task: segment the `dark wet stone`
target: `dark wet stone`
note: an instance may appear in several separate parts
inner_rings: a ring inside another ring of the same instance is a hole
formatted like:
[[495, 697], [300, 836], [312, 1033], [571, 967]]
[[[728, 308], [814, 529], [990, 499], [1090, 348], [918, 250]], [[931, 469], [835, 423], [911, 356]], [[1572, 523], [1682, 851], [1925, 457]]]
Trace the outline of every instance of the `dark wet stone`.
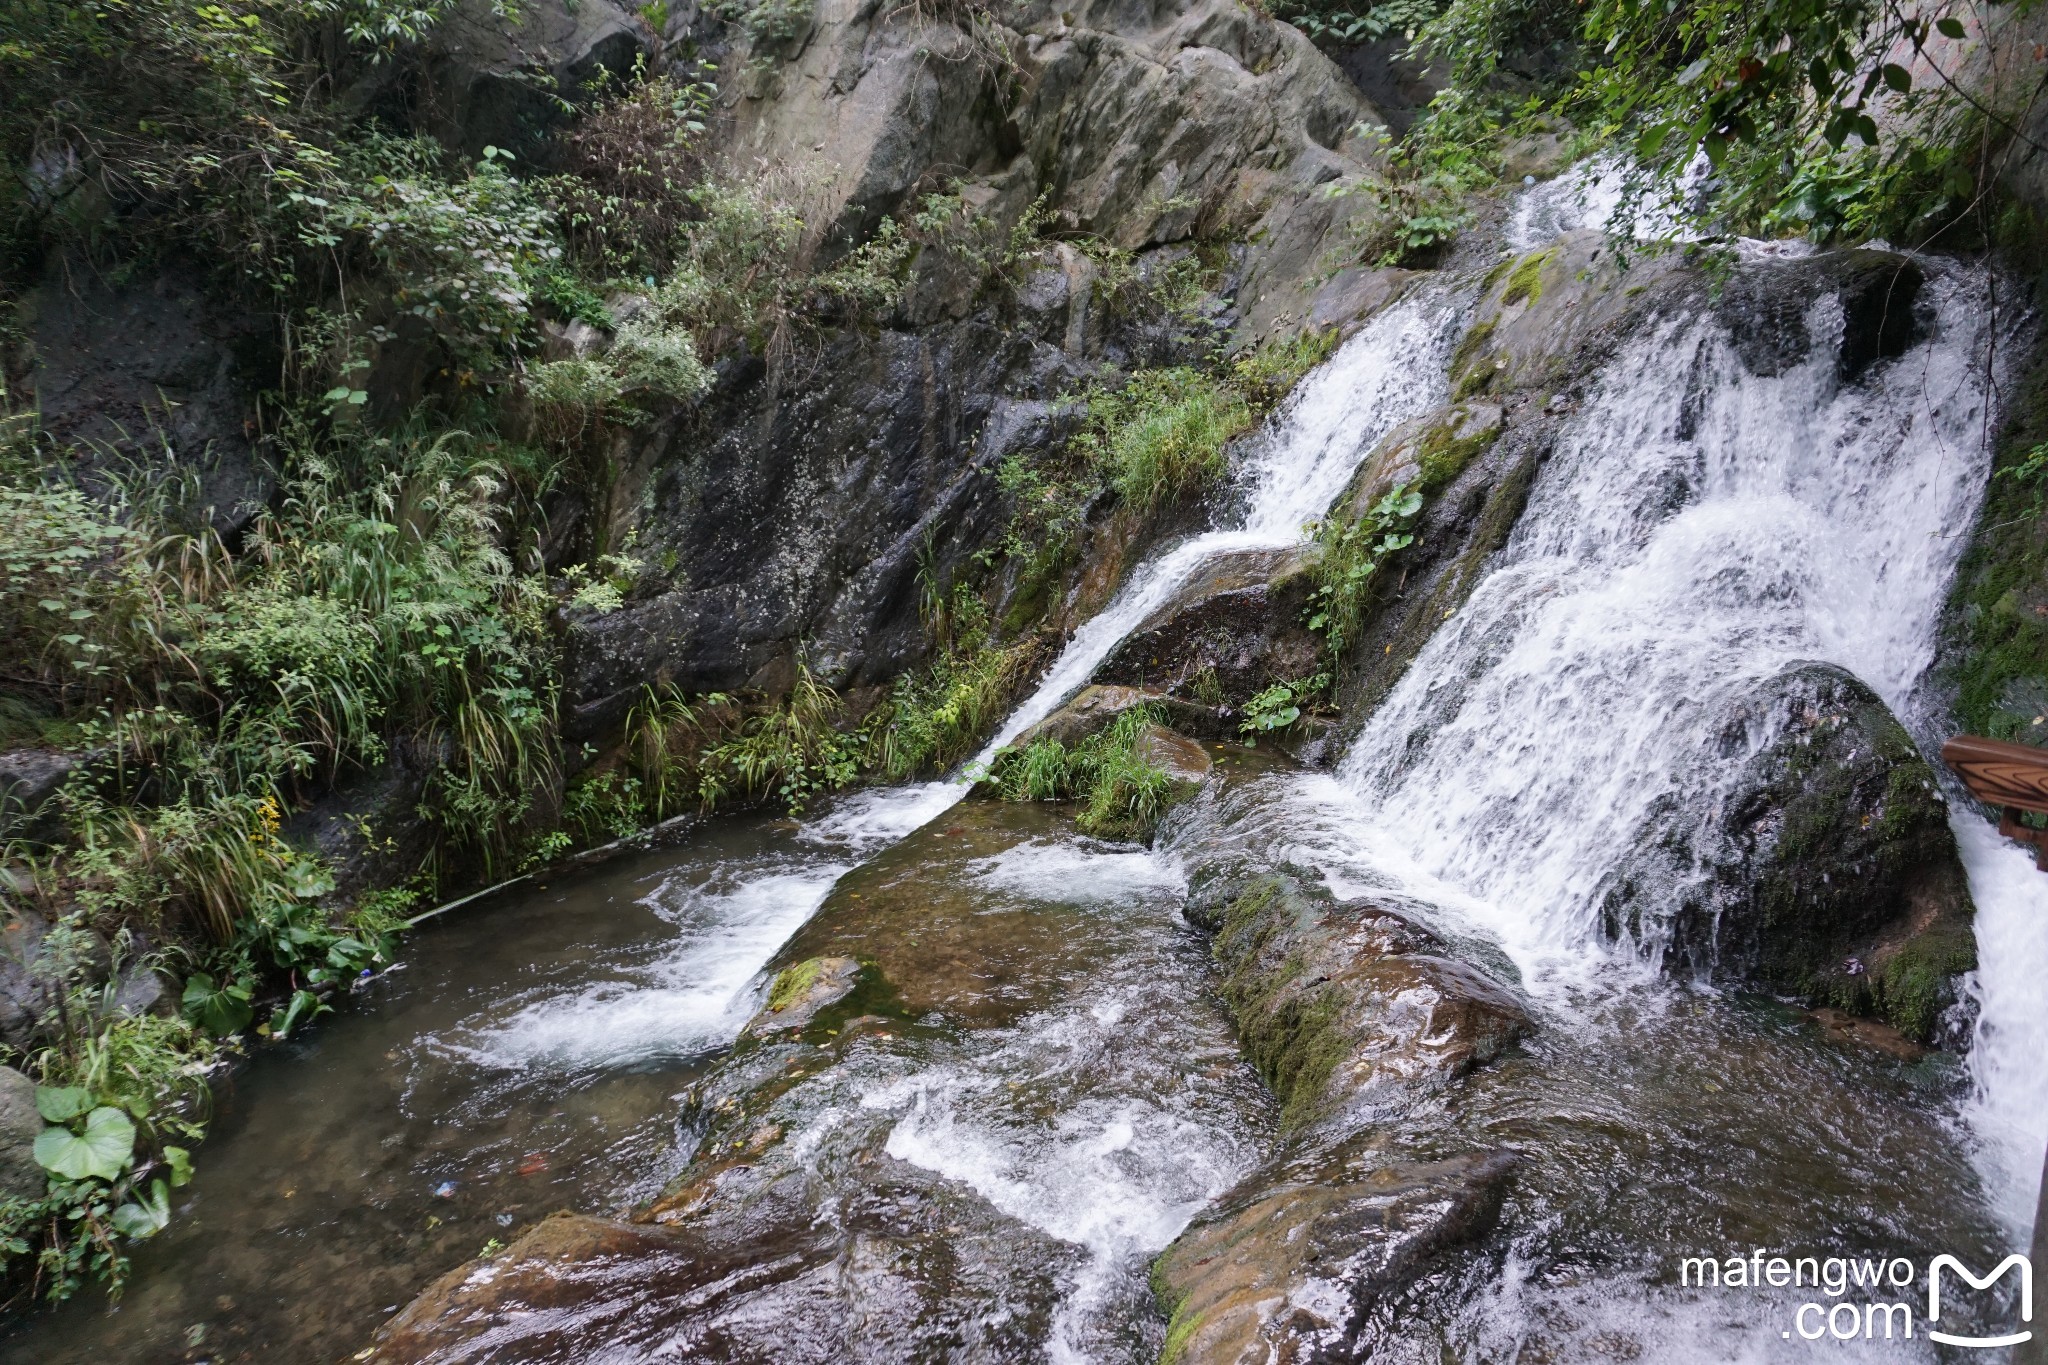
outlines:
[[1815, 343], [1806, 318], [1814, 302], [1833, 293], [1843, 309], [1842, 333], [1835, 343], [1837, 376], [1851, 383], [1879, 359], [1902, 356], [1921, 334], [1915, 306], [1925, 276], [1912, 259], [1883, 251], [1859, 249], [1779, 262], [1752, 262], [1738, 269], [1727, 283], [1716, 308], [1745, 367], [1759, 376], [1776, 376], [1807, 360]]
[[[1605, 903], [1609, 930], [1652, 942], [1668, 933], [1667, 963], [1673, 970], [1759, 984], [1821, 1004], [1882, 1018], [1917, 1040], [1927, 1041], [1956, 995], [1957, 978], [1975, 965], [1972, 903], [1934, 774], [1885, 704], [1859, 680], [1833, 665], [1810, 663], [1788, 667], [1729, 708], [1700, 764], [1714, 768], [1754, 747], [1738, 781], [1705, 830], [1674, 805], [1656, 816], [1640, 838], [1638, 858], [1614, 877]], [[1666, 928], [1661, 918], [1674, 895], [1680, 906]]]
[[1098, 683], [1164, 693], [1203, 704], [1241, 703], [1274, 683], [1307, 678], [1323, 667], [1321, 639], [1304, 626], [1305, 610], [1318, 551], [1312, 546], [1230, 552], [1208, 561], [1163, 605], [1127, 636], [1100, 664], [1094, 677]]
[[1252, 1365], [1256, 1362], [1351, 1361], [1369, 1359], [1390, 1302], [1429, 1269], [1434, 1258], [1484, 1233], [1495, 1220], [1517, 1157], [1506, 1150], [1472, 1153], [1435, 1161], [1403, 1160], [1386, 1155], [1361, 1138], [1313, 1162], [1260, 1171], [1193, 1224], [1153, 1266], [1153, 1288], [1172, 1317], [1160, 1365]]

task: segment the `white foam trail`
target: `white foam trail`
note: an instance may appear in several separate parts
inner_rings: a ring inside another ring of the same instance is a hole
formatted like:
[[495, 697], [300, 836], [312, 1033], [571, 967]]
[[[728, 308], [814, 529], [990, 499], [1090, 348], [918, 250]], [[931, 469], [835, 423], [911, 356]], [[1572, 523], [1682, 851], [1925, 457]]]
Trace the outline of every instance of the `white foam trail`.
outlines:
[[1973, 812], [1959, 813], [1953, 822], [1977, 906], [1975, 926], [1979, 963], [1970, 986], [1978, 1012], [1969, 1060], [1974, 1092], [1964, 1114], [1978, 1140], [1976, 1156], [1997, 1213], [2018, 1250], [2028, 1249], [2048, 1139], [2048, 878], [2035, 867], [2031, 853], [1998, 835], [1994, 827]]
[[1087, 905], [1119, 905], [1148, 892], [1181, 888], [1185, 882], [1179, 872], [1149, 851], [1101, 851], [1067, 841], [1032, 839], [969, 866], [969, 874], [991, 888], [1025, 898]]
[[679, 938], [658, 960], [624, 980], [605, 981], [532, 1000], [500, 1020], [472, 1023], [436, 1043], [494, 1069], [575, 1072], [696, 1054], [730, 1042], [754, 1010], [753, 979], [792, 932], [808, 920], [849, 865], [840, 861], [791, 867], [786, 861], [778, 871], [743, 870], [737, 882], [704, 889], [664, 883], [647, 902], [679, 927]]
[[[884, 1147], [887, 1154], [969, 1188], [1001, 1212], [1087, 1253], [1056, 1313], [1048, 1353], [1060, 1365], [1099, 1359], [1092, 1339], [1149, 1259], [1172, 1243], [1195, 1214], [1243, 1177], [1256, 1155], [1256, 1139], [1201, 1113], [1156, 1075], [1134, 1085], [1125, 1016], [1144, 1016], [1164, 1003], [1138, 998], [1111, 995], [1088, 1006], [1032, 1017], [992, 1056], [977, 1056], [970, 1065], [932, 1067], [862, 1097], [864, 1107], [901, 1112]], [[1016, 1077], [1055, 1089], [1055, 1103], [1015, 1102]]]

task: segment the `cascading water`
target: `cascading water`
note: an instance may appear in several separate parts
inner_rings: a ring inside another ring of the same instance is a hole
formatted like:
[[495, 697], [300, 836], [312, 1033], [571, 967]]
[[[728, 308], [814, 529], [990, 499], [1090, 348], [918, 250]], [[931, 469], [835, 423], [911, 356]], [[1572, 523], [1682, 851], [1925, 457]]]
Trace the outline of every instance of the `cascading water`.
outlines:
[[[1666, 321], [1610, 364], [1550, 462], [1499, 564], [1436, 635], [1354, 745], [1339, 777], [1373, 812], [1374, 829], [1418, 864], [1500, 910], [1494, 929], [1535, 985], [1597, 961], [1599, 896], [1673, 783], [1709, 745], [1713, 720], [1788, 663], [1815, 659], [1843, 665], [1901, 710], [1932, 659], [1939, 608], [1985, 473], [1984, 282], [1954, 273], [1931, 281], [1940, 338], [1854, 388], [1837, 382], [1832, 347], [1778, 377], [1750, 375], [1715, 320], [1684, 316]], [[1839, 305], [1827, 298], [1808, 321], [1815, 337], [1840, 335]], [[1704, 815], [1721, 793], [1687, 792], [1686, 808]]]
[[[1847, 386], [1827, 340], [1843, 334], [1839, 304], [1823, 298], [1805, 319], [1816, 344], [1808, 361], [1771, 377], [1749, 372], [1721, 324], [1704, 315], [1669, 316], [1610, 361], [1561, 437], [1510, 542], [1455, 617], [1444, 623], [1351, 747], [1335, 778], [1300, 778], [1287, 815], [1268, 819], [1298, 860], [1320, 863], [1341, 892], [1395, 894], [1453, 936], [1499, 944], [1555, 1032], [1587, 1040], [1581, 1066], [1613, 1052], [1623, 1032], [1658, 1050], [1644, 1018], [1692, 1011], [1651, 980], [1659, 953], [1654, 916], [1642, 943], [1615, 945], [1602, 930], [1600, 907], [1611, 878], [1660, 819], [1707, 823], [1748, 754], [1702, 764], [1728, 706], [1789, 665], [1817, 660], [1850, 670], [1884, 698], [1931, 751], [1943, 724], [1928, 679], [1943, 602], [1987, 475], [1993, 385], [1991, 279], [1983, 272], [1927, 261], [1930, 338]], [[1977, 905], [1981, 967], [1970, 987], [1977, 1009], [1966, 1117], [1984, 1202], [2022, 1247], [2032, 1218], [2048, 1114], [2048, 883], [1971, 810], [1953, 821]], [[1486, 1353], [1519, 1339], [1538, 1302], [1512, 1255], [1498, 1291], [1480, 1295], [1459, 1337]], [[1626, 1334], [1678, 1358], [1723, 1359], [1730, 1345], [1658, 1336], [1658, 1310], [1627, 1309]], [[1605, 1281], [1592, 1295], [1552, 1294], [1546, 1312], [1598, 1323], [1641, 1294]], [[1779, 1358], [1776, 1322], [1751, 1346], [1756, 1358]], [[1908, 1190], [1912, 1177], [1878, 1162], [1883, 1177]], [[1922, 1235], [1903, 1217], [1887, 1236]], [[1827, 1208], [1815, 1207], [1806, 1227], [1827, 1227]], [[1698, 785], [1672, 791], [1680, 774], [1700, 774]], [[1737, 1029], [1691, 1046], [1726, 1046]]]
[[[1977, 1191], [1939, 1120], [1914, 1107], [1917, 1081], [1847, 1063], [1655, 980], [1653, 932], [1624, 949], [1609, 943], [1597, 913], [1674, 773], [1709, 771], [1680, 811], [1704, 819], [1720, 792], [1710, 770], [1695, 763], [1711, 720], [1728, 701], [1792, 661], [1823, 659], [1854, 672], [1934, 740], [1934, 627], [1987, 462], [1989, 324], [1982, 274], [1928, 262], [1931, 337], [1850, 386], [1837, 380], [1828, 341], [1843, 323], [1831, 299], [1806, 318], [1815, 354], [1774, 377], [1747, 370], [1720, 325], [1703, 311], [1668, 315], [1621, 350], [1568, 421], [1508, 545], [1329, 775], [1276, 774], [1235, 788], [1237, 837], [1323, 867], [1339, 891], [1387, 893], [1465, 951], [1521, 982], [1544, 1028], [1511, 1063], [1488, 1069], [1453, 1103], [1416, 1114], [1400, 1140], [1523, 1145], [1529, 1152], [1501, 1253], [1418, 1336], [1471, 1359], [1784, 1359], [1775, 1322], [1731, 1338], [1717, 1304], [1646, 1301], [1640, 1270], [1645, 1248], [1680, 1244], [1695, 1226], [1811, 1237], [1878, 1182], [1897, 1209], [1857, 1209], [1855, 1233], [1885, 1243], [1969, 1222]], [[400, 1300], [430, 1273], [405, 1260], [428, 1230], [471, 1201], [494, 1230], [532, 1218], [550, 1161], [575, 1170], [577, 1207], [652, 1195], [688, 1154], [694, 1133], [677, 1117], [761, 998], [761, 969], [796, 936], [805, 954], [881, 947], [891, 916], [861, 920], [859, 906], [906, 894], [892, 931], [970, 945], [965, 1023], [889, 1025], [789, 1091], [776, 1118], [785, 1164], [826, 1194], [806, 1216], [846, 1220], [840, 1193], [891, 1181], [884, 1196], [926, 1212], [961, 1251], [945, 1311], [966, 1303], [986, 1356], [1134, 1360], [1158, 1351], [1143, 1267], [1198, 1211], [1272, 1153], [1272, 1103], [1248, 1072], [1209, 990], [1207, 951], [1175, 921], [1182, 881], [1171, 857], [1079, 839], [1043, 811], [965, 807], [956, 781], [854, 794], [795, 831], [755, 821], [707, 833], [707, 845], [571, 891], [582, 925], [535, 901], [517, 912], [562, 943], [558, 962], [507, 947], [490, 987], [449, 988], [461, 975], [422, 946], [412, 994], [401, 974], [390, 998], [420, 1017], [341, 1023], [396, 1039], [334, 1069], [368, 1100], [343, 1106], [319, 1164], [298, 1128], [263, 1149], [243, 1218], [297, 1198], [320, 1226], [362, 1217], [357, 1186], [317, 1184], [313, 1165], [377, 1171], [380, 1193], [365, 1256], [401, 1267], [364, 1292]], [[1002, 727], [983, 759], [1079, 688], [1211, 555], [1290, 544], [1396, 423], [1445, 402], [1447, 357], [1459, 331], [1459, 301], [1428, 291], [1380, 315], [1302, 385], [1240, 470], [1246, 513], [1141, 565]], [[1984, 1185], [2013, 1236], [2024, 1235], [2048, 1116], [2048, 904], [2028, 859], [1970, 814], [1955, 823], [1979, 909], [1978, 1010], [1967, 1116]], [[224, 1296], [168, 1276], [143, 1279], [130, 1321], [156, 1323], [152, 1346]], [[1696, 1128], [1755, 1155], [1754, 1189], [1690, 1143]], [[446, 1233], [428, 1263], [466, 1256], [483, 1233]], [[294, 1073], [298, 1106], [318, 1111], [323, 1081]], [[166, 1234], [204, 1252], [205, 1217]]]

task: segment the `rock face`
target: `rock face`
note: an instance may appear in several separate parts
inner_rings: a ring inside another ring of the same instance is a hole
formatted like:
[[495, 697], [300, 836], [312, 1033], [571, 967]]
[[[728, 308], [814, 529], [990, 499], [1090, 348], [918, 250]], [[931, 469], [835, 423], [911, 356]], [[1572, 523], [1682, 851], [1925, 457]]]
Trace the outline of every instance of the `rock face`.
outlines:
[[46, 1191], [47, 1177], [33, 1155], [33, 1145], [45, 1126], [35, 1103], [35, 1083], [27, 1076], [12, 1068], [0, 1067], [0, 1198], [39, 1199]]
[[1312, 546], [1234, 552], [1218, 556], [1201, 567], [1169, 600], [1126, 637], [1099, 666], [1094, 676], [1098, 683], [1133, 686], [1211, 705], [1223, 702], [1239, 704], [1268, 685], [1311, 677], [1322, 666], [1322, 642], [1302, 624], [1318, 551]]
[[29, 306], [34, 388], [43, 428], [58, 440], [78, 443], [93, 451], [101, 474], [120, 472], [130, 461], [158, 474], [180, 472], [191, 480], [192, 510], [208, 512], [215, 525], [228, 533], [244, 528], [269, 498], [275, 479], [264, 453], [252, 444], [254, 391], [277, 372], [268, 330], [262, 319], [206, 296], [191, 282], [203, 273], [189, 266], [163, 270], [145, 283], [114, 283], [84, 266], [60, 269], [35, 292]]
[[1101, 0], [1059, 5], [1039, 0], [985, 12], [972, 32], [873, 0], [820, 0], [805, 31], [725, 85], [737, 153], [775, 163], [820, 167], [822, 215], [848, 229], [869, 228], [940, 178], [955, 179], [1005, 222], [1043, 193], [1065, 226], [1131, 249], [1181, 240], [1198, 231], [1237, 229], [1260, 244], [1248, 283], [1248, 321], [1259, 330], [1286, 312], [1301, 318], [1318, 256], [1359, 206], [1313, 193], [1318, 187], [1371, 166], [1379, 117], [1350, 81], [1299, 32], [1227, 0], [1150, 8]]
[[[1889, 709], [1865, 685], [1836, 667], [1815, 663], [1790, 667], [1729, 706], [1707, 767], [1751, 750], [1707, 830], [1692, 831], [1667, 816], [1644, 835], [1644, 860], [1616, 876], [1606, 909], [1610, 931], [1666, 944], [1667, 961], [1679, 969], [1733, 981], [1747, 981], [1854, 1012], [1875, 1014], [1918, 1040], [1933, 1037], [1943, 1012], [1956, 998], [1956, 977], [1975, 966], [1971, 902], [1935, 777]], [[1666, 925], [1649, 907], [1676, 892], [1681, 907]]]

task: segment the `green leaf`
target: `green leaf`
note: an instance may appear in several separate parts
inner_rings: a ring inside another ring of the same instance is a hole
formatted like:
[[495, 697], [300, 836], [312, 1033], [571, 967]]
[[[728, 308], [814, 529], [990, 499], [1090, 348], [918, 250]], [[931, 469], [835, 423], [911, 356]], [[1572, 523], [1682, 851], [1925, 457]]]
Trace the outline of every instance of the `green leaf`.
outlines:
[[182, 1147], [166, 1145], [163, 1149], [163, 1157], [170, 1171], [170, 1184], [174, 1187], [181, 1187], [189, 1183], [192, 1177], [192, 1170], [189, 1151]]
[[36, 1091], [36, 1108], [43, 1118], [49, 1123], [63, 1123], [88, 1112], [93, 1106], [93, 1094], [85, 1087], [63, 1087], [37, 1086]]
[[82, 1134], [60, 1125], [47, 1128], [34, 1142], [33, 1155], [42, 1168], [66, 1180], [95, 1178], [110, 1182], [118, 1178], [132, 1157], [136, 1130], [128, 1115], [110, 1106], [94, 1109], [87, 1118]]
[[207, 973], [194, 973], [188, 980], [180, 1001], [184, 1014], [214, 1036], [225, 1036], [244, 1029], [253, 1017], [253, 1007], [250, 1002], [251, 993], [247, 987], [234, 983], [220, 988]]
[[1910, 90], [1913, 82], [1910, 72], [1902, 66], [1888, 62], [1881, 67], [1884, 83], [1895, 92], [1904, 93]]
[[168, 1224], [170, 1217], [167, 1189], [162, 1179], [152, 1180], [148, 1195], [137, 1195], [134, 1201], [116, 1207], [111, 1214], [111, 1220], [117, 1230], [130, 1238], [140, 1240], [152, 1236]]
[[1961, 21], [1952, 17], [1944, 17], [1937, 20], [1935, 26], [1940, 33], [1951, 39], [1960, 40], [1966, 36], [1966, 30]]

